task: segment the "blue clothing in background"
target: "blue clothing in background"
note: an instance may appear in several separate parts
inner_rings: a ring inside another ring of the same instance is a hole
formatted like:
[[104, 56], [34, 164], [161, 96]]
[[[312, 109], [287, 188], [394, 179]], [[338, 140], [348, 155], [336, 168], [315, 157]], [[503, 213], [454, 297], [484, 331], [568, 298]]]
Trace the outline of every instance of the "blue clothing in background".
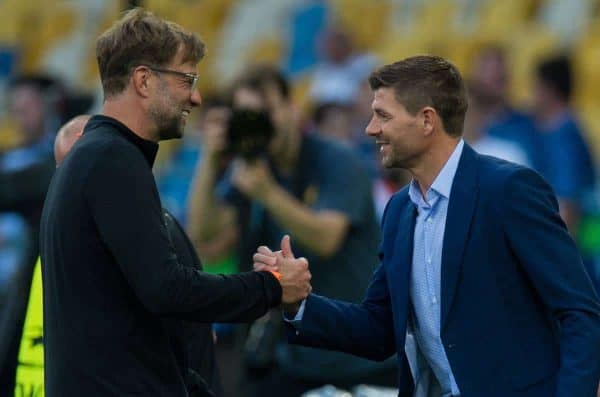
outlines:
[[174, 152], [168, 164], [164, 167], [156, 178], [162, 204], [182, 225], [187, 226], [187, 200], [191, 182], [194, 176], [196, 165], [201, 156], [199, 144], [192, 139], [184, 139], [179, 147]]
[[527, 164], [531, 165], [535, 169], [539, 169], [541, 161], [538, 146], [538, 136], [535, 124], [533, 118], [525, 114], [510, 108], [506, 108], [500, 115], [492, 120], [488, 125], [485, 131], [487, 135], [515, 143], [521, 147], [525, 152], [528, 158]]
[[539, 151], [542, 156], [539, 171], [553, 188], [558, 198], [567, 199], [582, 203], [586, 194], [590, 193], [594, 186], [595, 176], [594, 166], [590, 149], [578, 124], [572, 115], [567, 113], [548, 125], [540, 127], [540, 142]]
[[19, 268], [26, 265], [28, 250], [30, 249], [29, 232], [26, 222], [21, 216], [15, 213], [10, 213], [0, 213], [0, 293], [6, 291], [9, 286], [9, 283], [14, 282], [13, 276], [18, 273]]

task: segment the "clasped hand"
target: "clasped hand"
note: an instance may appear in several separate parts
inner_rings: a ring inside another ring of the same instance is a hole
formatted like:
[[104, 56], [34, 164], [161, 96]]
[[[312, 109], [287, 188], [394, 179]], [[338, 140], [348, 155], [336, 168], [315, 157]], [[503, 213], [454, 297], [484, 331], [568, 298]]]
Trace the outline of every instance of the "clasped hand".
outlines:
[[309, 295], [312, 290], [310, 283], [311, 275], [306, 258], [295, 258], [291, 248], [290, 239], [286, 234], [281, 241], [281, 251], [274, 251], [265, 246], [260, 246], [257, 250], [253, 257], [255, 271], [271, 270], [279, 272], [281, 276], [280, 282], [282, 289], [282, 303], [289, 309], [296, 306]]

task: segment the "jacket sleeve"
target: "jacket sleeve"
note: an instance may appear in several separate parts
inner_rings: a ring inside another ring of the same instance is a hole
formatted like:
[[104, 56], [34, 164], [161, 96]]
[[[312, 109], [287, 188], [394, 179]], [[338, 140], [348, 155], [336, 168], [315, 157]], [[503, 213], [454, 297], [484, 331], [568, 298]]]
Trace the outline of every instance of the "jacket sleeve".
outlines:
[[384, 269], [381, 264], [375, 271], [365, 297], [362, 303], [356, 304], [335, 300], [312, 294], [307, 299], [304, 313], [301, 321], [294, 324], [286, 323], [289, 343], [319, 348], [341, 351], [369, 359], [380, 361], [385, 360], [396, 352], [390, 300]]
[[522, 168], [510, 176], [505, 185], [505, 195], [502, 204], [505, 235], [514, 253], [523, 267], [534, 287], [552, 315], [560, 325], [560, 365], [556, 393], [556, 397], [579, 396], [594, 396], [600, 376], [600, 305], [590, 280], [585, 271], [576, 246], [559, 215], [557, 201], [551, 189], [539, 175], [528, 169]]
[[269, 309], [280, 304], [281, 288], [277, 279], [267, 272], [251, 272], [227, 276], [206, 274], [196, 269], [184, 266], [179, 262], [169, 238], [157, 191], [151, 171], [143, 156], [134, 148], [112, 145], [105, 148], [103, 158], [98, 160], [89, 171], [84, 194], [100, 238], [120, 268], [125, 278], [143, 305], [153, 313], [201, 322], [235, 322], [250, 321], [263, 315]]

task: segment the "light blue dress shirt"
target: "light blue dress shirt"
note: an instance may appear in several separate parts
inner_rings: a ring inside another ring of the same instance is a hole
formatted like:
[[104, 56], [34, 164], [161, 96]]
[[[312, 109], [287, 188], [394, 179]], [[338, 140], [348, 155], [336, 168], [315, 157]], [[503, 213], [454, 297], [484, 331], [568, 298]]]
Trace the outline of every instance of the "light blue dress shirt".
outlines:
[[[413, 329], [419, 350], [426, 360], [434, 373], [442, 389], [442, 396], [461, 396], [454, 377], [440, 336], [441, 322], [441, 274], [442, 252], [448, 205], [452, 185], [465, 142], [461, 139], [450, 157], [426, 193], [426, 199], [422, 196], [417, 182], [414, 179], [409, 187], [409, 197], [416, 206], [418, 210], [414, 234], [413, 258], [410, 285], [410, 297], [414, 308]], [[305, 301], [302, 301], [299, 311], [293, 319], [285, 319], [294, 325], [301, 321], [305, 307]]]
[[460, 393], [452, 372], [440, 335], [441, 311], [441, 274], [442, 252], [448, 205], [452, 185], [464, 144], [462, 139], [426, 193], [424, 198], [415, 179], [412, 181], [409, 190], [409, 197], [416, 206], [418, 211], [414, 233], [413, 257], [410, 284], [410, 296], [414, 311], [413, 321], [415, 338], [420, 351], [426, 360], [440, 384], [443, 396], [458, 396]]

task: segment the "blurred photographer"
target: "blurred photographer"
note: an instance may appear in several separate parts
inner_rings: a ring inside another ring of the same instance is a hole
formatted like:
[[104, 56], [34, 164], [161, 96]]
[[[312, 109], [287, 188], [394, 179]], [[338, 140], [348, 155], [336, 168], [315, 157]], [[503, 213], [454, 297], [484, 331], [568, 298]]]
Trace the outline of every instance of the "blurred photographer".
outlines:
[[[301, 134], [290, 99], [288, 83], [278, 70], [268, 67], [255, 67], [239, 78], [232, 88], [232, 107], [207, 110], [202, 159], [199, 163], [190, 201], [190, 234], [195, 243], [200, 245], [223, 240], [230, 244], [212, 244], [223, 247], [223, 254], [235, 246], [241, 263], [248, 263], [258, 245], [278, 246], [282, 236], [288, 233], [292, 236], [300, 255], [310, 260], [314, 291], [358, 302], [378, 259], [373, 255], [379, 242], [379, 230], [374, 212], [370, 181], [363, 163], [350, 149], [320, 136]], [[264, 376], [255, 383], [254, 395], [296, 396], [307, 390], [329, 382], [344, 388], [361, 382], [394, 384], [394, 366], [384, 366], [346, 355], [283, 344], [274, 349], [274, 367], [265, 369]], [[251, 366], [269, 361], [268, 353], [259, 350], [270, 342], [252, 340], [267, 335], [277, 336], [277, 331], [265, 326], [263, 332], [250, 332], [249, 350], [258, 347], [259, 351], [248, 355]], [[232, 160], [220, 178], [219, 173], [224, 159]], [[278, 321], [276, 313], [272, 313], [267, 322]]]

